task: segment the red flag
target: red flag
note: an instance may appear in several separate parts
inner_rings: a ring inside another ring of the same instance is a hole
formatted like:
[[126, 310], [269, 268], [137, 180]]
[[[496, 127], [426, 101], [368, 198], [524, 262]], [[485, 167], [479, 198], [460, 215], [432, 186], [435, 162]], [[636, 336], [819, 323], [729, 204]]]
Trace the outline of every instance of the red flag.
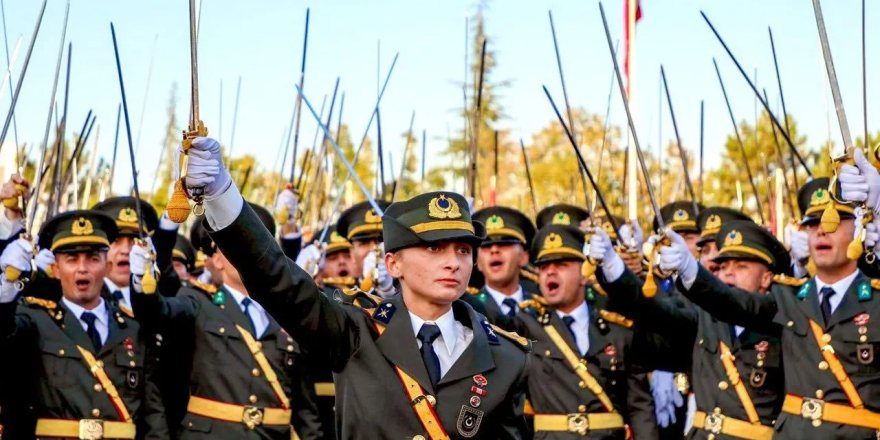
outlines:
[[[627, 92], [629, 95], [631, 81], [630, 76], [630, 68], [632, 55], [634, 51], [636, 24], [642, 17], [640, 4], [640, 0], [624, 0], [624, 50], [624, 73], [627, 78]], [[635, 4], [635, 11], [631, 15], [631, 6]]]

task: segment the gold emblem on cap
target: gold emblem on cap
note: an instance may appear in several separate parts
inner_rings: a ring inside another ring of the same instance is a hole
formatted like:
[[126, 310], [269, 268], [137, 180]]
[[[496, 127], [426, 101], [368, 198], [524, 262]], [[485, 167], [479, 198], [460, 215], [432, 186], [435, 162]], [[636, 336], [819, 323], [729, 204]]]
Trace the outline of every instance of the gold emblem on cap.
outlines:
[[733, 230], [727, 234], [724, 241], [723, 246], [734, 246], [741, 245], [743, 241], [743, 236], [739, 231]]
[[570, 225], [571, 221], [570, 217], [567, 213], [563, 212], [559, 212], [553, 215], [551, 224], [566, 225]]
[[543, 246], [543, 250], [548, 250], [560, 248], [563, 246], [563, 240], [560, 235], [555, 233], [551, 233], [544, 239]]
[[497, 214], [489, 217], [486, 222], [486, 227], [487, 231], [492, 231], [504, 228], [505, 224], [503, 218]]
[[820, 188], [812, 193], [810, 201], [810, 206], [820, 206], [830, 202], [831, 200], [830, 194], [826, 188]]
[[138, 220], [137, 215], [135, 210], [129, 207], [125, 207], [119, 211], [118, 218], [119, 221], [131, 223], [136, 223]]
[[331, 233], [330, 238], [330, 243], [343, 243], [347, 240], [340, 235], [335, 231]]
[[679, 209], [674, 212], [673, 216], [673, 220], [676, 221], [681, 221], [688, 220], [689, 216], [688, 212], [682, 209]]
[[719, 229], [722, 225], [722, 221], [719, 215], [713, 214], [708, 217], [706, 221], [703, 229], [708, 230], [712, 230]]
[[381, 223], [381, 217], [377, 216], [374, 212], [372, 208], [366, 211], [364, 221], [365, 219], [365, 223], [372, 224]]
[[74, 221], [71, 227], [71, 233], [74, 235], [89, 235], [94, 232], [93, 227], [91, 221], [84, 217], [80, 217]]
[[428, 215], [433, 218], [440, 219], [456, 219], [462, 216], [461, 211], [456, 201], [441, 194], [439, 197], [435, 197], [429, 202], [428, 209]]

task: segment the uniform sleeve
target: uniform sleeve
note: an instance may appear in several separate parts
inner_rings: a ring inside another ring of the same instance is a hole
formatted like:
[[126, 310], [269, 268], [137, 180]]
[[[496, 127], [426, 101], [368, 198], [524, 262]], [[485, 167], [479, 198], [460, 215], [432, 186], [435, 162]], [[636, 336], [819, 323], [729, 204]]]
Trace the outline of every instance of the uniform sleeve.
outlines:
[[156, 252], [156, 263], [161, 275], [158, 280], [158, 291], [167, 296], [175, 296], [181, 286], [181, 282], [179, 277], [173, 267], [172, 260], [172, 256], [177, 237], [177, 230], [168, 230], [158, 227], [154, 233], [153, 237], [153, 242]]
[[164, 440], [170, 438], [170, 429], [166, 418], [166, 414], [158, 379], [160, 358], [157, 356], [161, 350], [155, 346], [148, 346], [145, 362], [145, 374], [144, 395], [142, 419], [139, 423], [138, 431], [146, 433], [142, 438], [145, 440]]
[[699, 266], [697, 277], [690, 289], [686, 289], [679, 281], [679, 289], [687, 298], [719, 320], [769, 334], [779, 334], [779, 328], [772, 321], [778, 310], [778, 304], [774, 293], [764, 295], [750, 292], [729, 286], [719, 280], [703, 267]]
[[530, 356], [526, 355], [522, 370], [518, 379], [509, 391], [508, 398], [504, 400], [509, 406], [506, 411], [501, 414], [498, 426], [499, 430], [495, 433], [497, 439], [522, 439], [531, 438], [531, 433], [525, 418], [523, 411], [527, 393], [527, 373], [529, 369]]
[[281, 246], [284, 254], [290, 259], [295, 261], [300, 252], [302, 248], [302, 235], [298, 235], [292, 238], [281, 237]]
[[628, 392], [626, 396], [626, 401], [629, 419], [628, 422], [633, 433], [634, 438], [641, 440], [652, 440], [659, 439], [659, 433], [656, 420], [654, 402], [650, 387], [650, 383], [648, 379], [648, 373], [643, 371], [630, 371], [627, 376], [628, 388]]
[[321, 294], [313, 279], [290, 259], [286, 257], [278, 244], [261, 222], [250, 206], [243, 202], [240, 213], [227, 227], [216, 231], [208, 230], [212, 238], [226, 257], [240, 273], [249, 294], [265, 308], [304, 348], [312, 356], [312, 360], [337, 371], [342, 368], [356, 348], [358, 341], [358, 328], [352, 317], [338, 304]]
[[613, 282], [608, 282], [601, 275], [597, 277], [604, 289], [610, 297], [609, 304], [613, 302], [614, 308], [619, 310], [626, 316], [634, 320], [638, 325], [639, 331], [657, 332], [672, 340], [692, 340], [697, 331], [698, 317], [697, 311], [694, 307], [682, 304], [673, 298], [658, 295], [652, 298], [645, 298], [642, 293], [643, 281], [629, 270], [625, 270], [624, 274]]

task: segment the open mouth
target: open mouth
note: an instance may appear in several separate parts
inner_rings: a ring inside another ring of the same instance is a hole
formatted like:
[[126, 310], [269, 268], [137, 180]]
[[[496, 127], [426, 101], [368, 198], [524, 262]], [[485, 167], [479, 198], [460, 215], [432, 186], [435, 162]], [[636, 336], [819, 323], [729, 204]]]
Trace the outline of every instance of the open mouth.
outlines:
[[79, 291], [87, 291], [91, 284], [91, 281], [86, 279], [77, 279], [75, 282], [76, 289]]
[[829, 244], [822, 243], [818, 243], [814, 246], [814, 250], [817, 251], [821, 252], [826, 251], [830, 251], [833, 247]]
[[489, 266], [489, 268], [493, 270], [497, 270], [503, 267], [504, 263], [503, 261], [499, 261], [495, 260], [497, 261], [490, 261]]
[[346, 270], [341, 270], [339, 274], [340, 277], [347, 277], [349, 274], [350, 273]]
[[549, 281], [547, 284], [548, 293], [554, 293], [559, 289], [560, 285], [558, 282], [554, 281]]
[[127, 268], [126, 269], [130, 267], [129, 260], [125, 259], [126, 260], [121, 260], [116, 263], [116, 266], [123, 268]]

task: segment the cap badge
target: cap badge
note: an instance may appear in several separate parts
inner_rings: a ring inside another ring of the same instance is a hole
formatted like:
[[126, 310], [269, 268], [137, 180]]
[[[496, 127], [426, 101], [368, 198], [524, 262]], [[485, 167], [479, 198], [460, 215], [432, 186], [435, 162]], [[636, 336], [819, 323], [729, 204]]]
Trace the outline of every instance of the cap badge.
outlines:
[[726, 235], [723, 246], [734, 246], [741, 245], [743, 241], [742, 235], [739, 231], [733, 230]]
[[812, 194], [810, 202], [810, 206], [820, 206], [830, 202], [831, 201], [830, 194], [827, 189], [823, 188], [819, 188]]
[[118, 220], [123, 222], [134, 223], [138, 222], [136, 211], [129, 207], [127, 207], [120, 210], [118, 216]]
[[94, 232], [93, 227], [91, 221], [84, 217], [80, 217], [74, 221], [71, 227], [71, 233], [74, 235], [89, 235]]
[[435, 197], [429, 202], [428, 209], [428, 213], [430, 217], [438, 219], [456, 219], [462, 216], [461, 211], [457, 203], [453, 199], [441, 194], [439, 197]]
[[331, 233], [330, 238], [330, 243], [344, 243], [346, 240], [342, 236], [338, 234], [339, 233], [335, 231]]
[[687, 220], [689, 219], [689, 215], [686, 210], [680, 209], [679, 209], [674, 212], [673, 217], [674, 221], [682, 221]]
[[719, 229], [722, 225], [721, 217], [715, 214], [711, 214], [707, 219], [704, 226], [703, 230], [715, 230]]
[[381, 217], [377, 216], [374, 212], [372, 208], [366, 211], [364, 221], [368, 224], [372, 224], [381, 223]]
[[563, 240], [560, 235], [555, 233], [550, 233], [545, 239], [543, 245], [544, 250], [561, 248], [563, 245]]
[[565, 225], [570, 225], [571, 221], [570, 217], [567, 213], [563, 212], [558, 212], [553, 216], [552, 220], [552, 224]]
[[489, 217], [486, 222], [486, 227], [487, 231], [493, 231], [501, 229], [505, 227], [504, 221], [502, 217], [496, 214]]

